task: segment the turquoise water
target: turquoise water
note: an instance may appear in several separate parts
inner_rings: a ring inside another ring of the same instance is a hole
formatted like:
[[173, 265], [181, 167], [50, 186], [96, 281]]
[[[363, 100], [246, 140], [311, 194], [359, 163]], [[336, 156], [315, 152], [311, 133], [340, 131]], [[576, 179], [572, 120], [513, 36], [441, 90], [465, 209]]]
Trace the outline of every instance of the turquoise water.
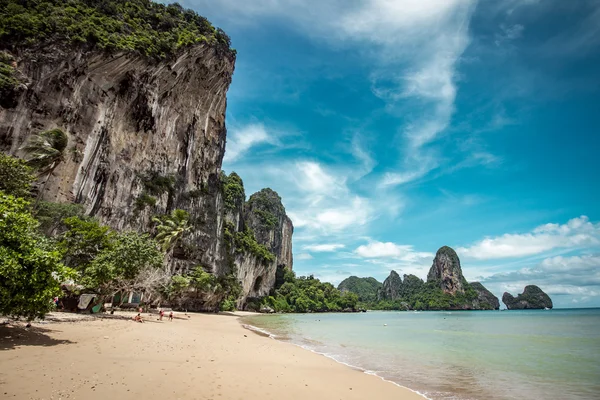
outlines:
[[600, 309], [580, 309], [574, 310], [487, 311], [475, 312], [374, 312], [350, 314], [306, 314], [245, 317], [244, 323], [261, 328], [273, 334], [276, 339], [286, 340], [415, 390], [432, 399], [600, 399]]

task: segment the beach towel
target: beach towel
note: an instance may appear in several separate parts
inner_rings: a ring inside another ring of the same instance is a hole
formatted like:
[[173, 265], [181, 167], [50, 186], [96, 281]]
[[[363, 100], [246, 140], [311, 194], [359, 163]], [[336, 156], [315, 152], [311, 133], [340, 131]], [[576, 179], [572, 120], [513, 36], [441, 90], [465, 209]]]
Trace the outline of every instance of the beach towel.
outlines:
[[93, 299], [97, 296], [93, 294], [82, 294], [79, 298], [78, 308], [81, 310], [85, 310]]

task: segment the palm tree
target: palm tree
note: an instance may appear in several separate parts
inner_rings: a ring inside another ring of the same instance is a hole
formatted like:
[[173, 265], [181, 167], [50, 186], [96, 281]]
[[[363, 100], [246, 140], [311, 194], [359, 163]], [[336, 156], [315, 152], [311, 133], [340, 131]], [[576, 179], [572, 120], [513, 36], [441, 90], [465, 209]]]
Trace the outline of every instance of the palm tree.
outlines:
[[158, 224], [157, 229], [158, 233], [155, 238], [161, 245], [163, 251], [168, 252], [176, 242], [180, 240], [185, 233], [190, 230], [189, 221], [189, 215], [186, 211], [179, 209], [175, 209], [168, 215], [161, 218], [154, 217], [153, 221]]
[[[68, 144], [68, 138], [65, 132], [57, 128], [41, 132], [31, 137], [29, 141], [21, 148], [26, 154], [26, 159], [29, 165], [38, 170], [38, 178], [46, 174], [46, 178], [40, 191], [41, 195], [49, 178], [58, 165], [64, 160], [65, 151]], [[41, 197], [38, 193], [38, 199]]]

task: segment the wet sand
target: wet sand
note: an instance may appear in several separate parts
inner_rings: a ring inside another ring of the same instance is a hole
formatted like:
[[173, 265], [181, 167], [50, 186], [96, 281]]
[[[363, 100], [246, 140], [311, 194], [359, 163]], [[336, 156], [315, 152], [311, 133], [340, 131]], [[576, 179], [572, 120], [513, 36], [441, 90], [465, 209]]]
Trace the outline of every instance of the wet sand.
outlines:
[[[190, 319], [178, 312], [173, 322], [157, 320], [157, 316], [144, 314], [145, 323], [136, 323], [128, 319], [106, 319], [88, 318], [74, 322], [57, 322], [52, 320], [70, 316], [58, 313], [50, 315], [48, 323], [34, 323], [30, 329], [12, 326], [0, 326], [0, 398], [7, 399], [243, 399], [275, 400], [290, 399], [330, 400], [335, 399], [368, 399], [423, 400], [418, 394], [337, 363], [325, 357], [289, 344], [256, 334], [243, 328], [235, 315], [190, 314]], [[123, 318], [135, 315], [124, 313]]]

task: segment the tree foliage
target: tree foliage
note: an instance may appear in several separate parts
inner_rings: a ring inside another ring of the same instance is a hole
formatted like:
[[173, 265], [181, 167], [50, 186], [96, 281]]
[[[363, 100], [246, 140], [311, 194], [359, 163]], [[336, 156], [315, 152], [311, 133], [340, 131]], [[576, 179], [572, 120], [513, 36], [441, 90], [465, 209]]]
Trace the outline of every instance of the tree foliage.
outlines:
[[61, 41], [67, 43], [86, 44], [103, 49], [116, 51], [123, 50], [136, 51], [144, 55], [157, 58], [165, 58], [172, 55], [182, 48], [200, 42], [204, 42], [214, 45], [221, 50], [234, 53], [230, 48], [230, 39], [222, 30], [214, 28], [207, 19], [190, 10], [183, 9], [178, 3], [166, 5], [148, 0], [71, 0], [59, 1], [41, 0], [33, 1], [11, 0], [1, 0], [0, 5], [0, 41], [7, 45], [18, 46], [30, 46], [49, 41]]
[[39, 230], [50, 237], [52, 235], [59, 230], [63, 231], [68, 228], [64, 222], [67, 218], [75, 217], [83, 218], [84, 208], [81, 204], [69, 203], [58, 203], [46, 201], [39, 201], [36, 205], [34, 213], [35, 217], [40, 222]]
[[158, 249], [157, 243], [147, 235], [134, 232], [117, 233], [109, 246], [103, 249], [81, 273], [81, 281], [87, 288], [103, 295], [110, 294], [118, 290], [131, 287], [131, 282], [135, 280], [141, 272], [147, 269], [158, 269], [162, 267], [163, 255]]
[[371, 277], [365, 278], [360, 278], [355, 276], [351, 276], [343, 280], [338, 286], [338, 290], [344, 292], [348, 291], [354, 293], [358, 296], [358, 300], [362, 302], [373, 302], [377, 300], [377, 292], [382, 288], [382, 283]]
[[62, 220], [67, 229], [58, 239], [58, 246], [62, 253], [65, 264], [81, 272], [86, 270], [100, 253], [113, 247], [114, 243], [115, 234], [109, 227], [103, 226], [96, 220], [91, 218], [70, 217]]
[[163, 251], [167, 251], [173, 247], [178, 241], [182, 239], [186, 232], [190, 231], [189, 219], [189, 215], [185, 210], [177, 209], [172, 211], [170, 215], [166, 215], [161, 217], [156, 217], [152, 219], [157, 225], [157, 234], [155, 238], [161, 245]]
[[64, 160], [65, 153], [68, 143], [68, 137], [64, 131], [60, 129], [53, 129], [40, 132], [30, 137], [28, 142], [21, 148], [26, 154], [28, 163], [39, 171], [40, 175], [52, 172], [60, 162]]
[[223, 171], [220, 176], [224, 199], [225, 207], [227, 211], [233, 211], [237, 209], [245, 200], [245, 192], [243, 182], [239, 175], [234, 172], [232, 172], [228, 177]]
[[0, 190], [6, 194], [25, 198], [30, 197], [31, 189], [31, 185], [35, 178], [33, 171], [24, 160], [0, 153]]
[[296, 278], [295, 274], [292, 270], [287, 270], [284, 277], [284, 284], [278, 289], [274, 291], [273, 295], [265, 297], [250, 304], [249, 308], [258, 309], [263, 306], [268, 306], [277, 312], [297, 312], [301, 313], [312, 312], [356, 311], [359, 297], [354, 293], [350, 292], [342, 293], [329, 283], [324, 283], [312, 276]]
[[9, 195], [0, 191], [0, 314], [15, 316], [21, 316], [31, 319], [44, 316], [52, 307], [51, 299], [60, 294], [60, 281], [69, 275], [70, 271], [60, 263], [61, 256], [53, 244], [37, 233], [38, 224], [31, 214], [29, 204], [26, 200]]

